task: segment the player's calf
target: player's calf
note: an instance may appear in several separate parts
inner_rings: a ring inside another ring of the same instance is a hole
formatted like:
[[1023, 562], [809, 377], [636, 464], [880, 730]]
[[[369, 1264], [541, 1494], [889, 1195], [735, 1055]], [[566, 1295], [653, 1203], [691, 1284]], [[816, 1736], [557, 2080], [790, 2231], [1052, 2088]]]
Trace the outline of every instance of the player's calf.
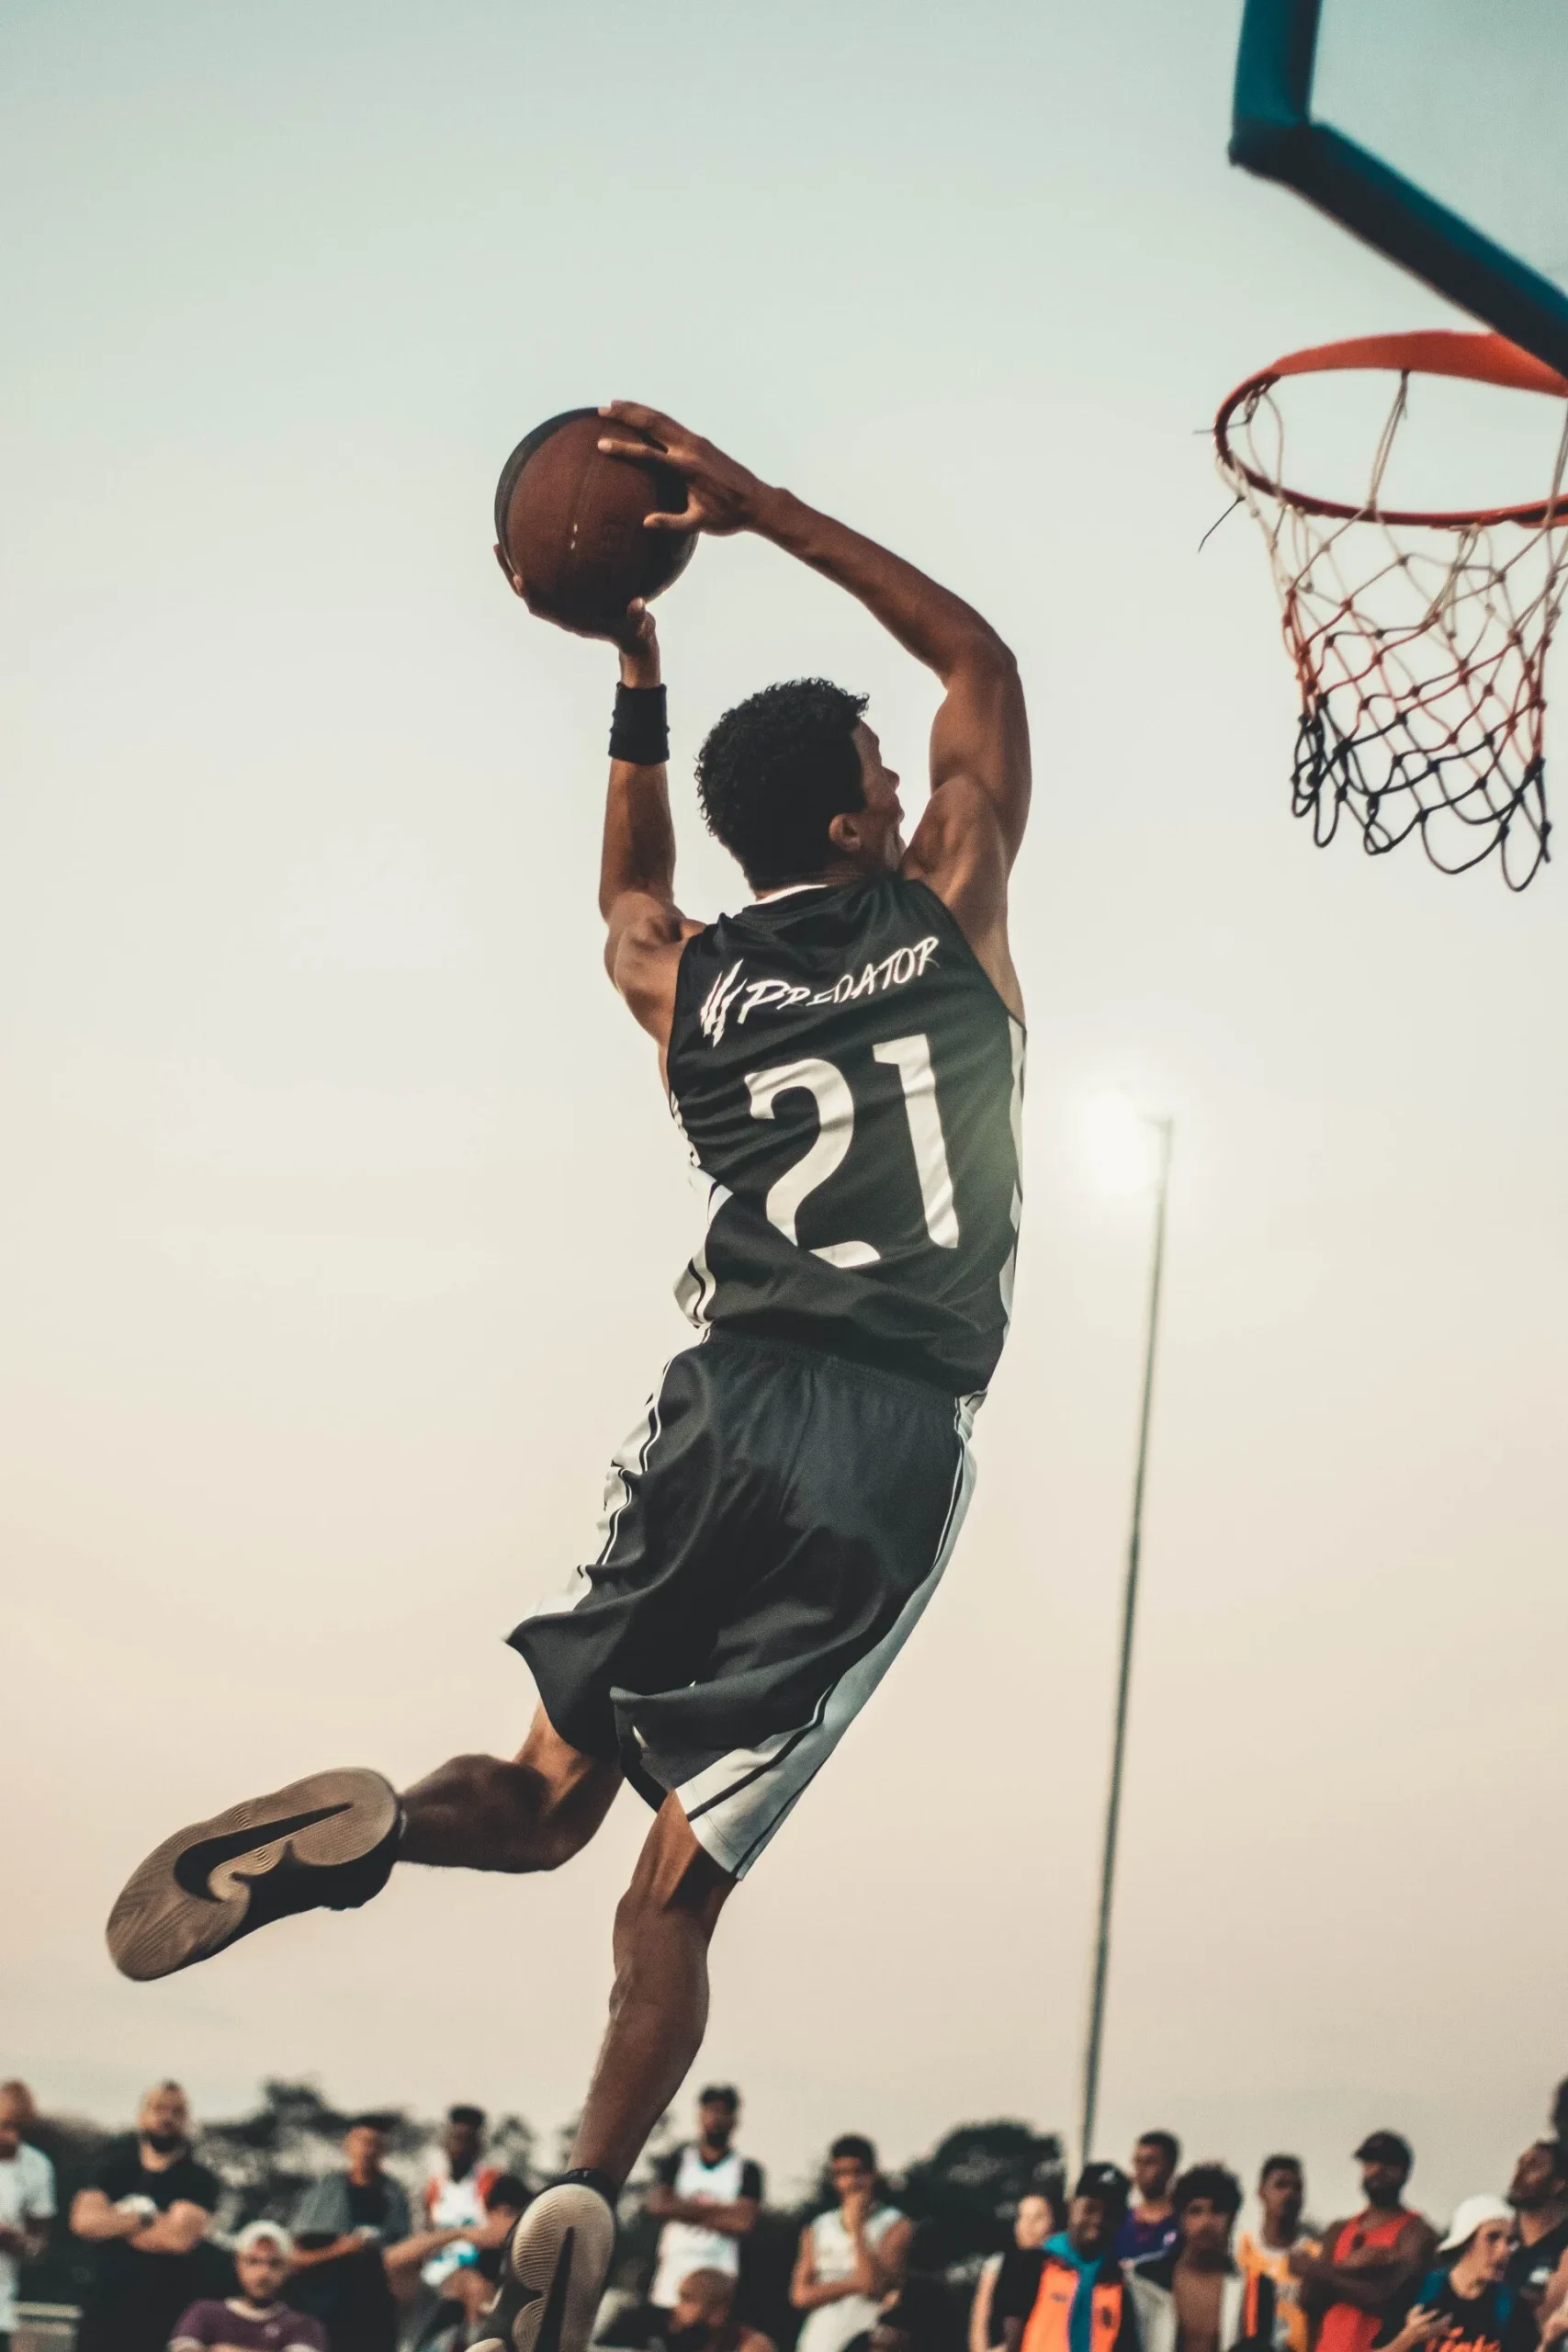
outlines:
[[621, 1782], [619, 1765], [583, 1756], [537, 1723], [519, 1757], [512, 1762], [479, 1754], [451, 1759], [404, 1793], [406, 1819], [400, 1859], [423, 1864], [519, 1873], [555, 1870], [572, 1858], [598, 1829]]

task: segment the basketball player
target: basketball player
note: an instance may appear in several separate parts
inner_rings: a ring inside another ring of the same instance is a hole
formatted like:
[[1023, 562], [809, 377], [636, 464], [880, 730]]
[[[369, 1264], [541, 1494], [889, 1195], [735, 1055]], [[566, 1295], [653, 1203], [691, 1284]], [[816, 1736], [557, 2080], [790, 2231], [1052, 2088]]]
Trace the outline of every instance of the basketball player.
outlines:
[[819, 680], [770, 687], [720, 718], [702, 751], [697, 779], [707, 824], [742, 865], [753, 902], [706, 925], [677, 906], [660, 653], [650, 614], [632, 608], [623, 636], [600, 888], [609, 977], [657, 1048], [674, 1117], [709, 1188], [707, 1231], [679, 1287], [701, 1341], [677, 1356], [610, 1473], [599, 1552], [513, 1633], [543, 1702], [517, 1758], [457, 1758], [400, 1796], [370, 1771], [324, 1771], [176, 1833], [132, 1875], [108, 1922], [112, 1956], [131, 1977], [164, 1976], [291, 1912], [363, 1904], [400, 1861], [523, 1872], [558, 1867], [594, 1835], [624, 1778], [656, 1809], [647, 1842], [615, 1920], [612, 2014], [564, 2179], [535, 2201], [511, 2238], [492, 2331], [515, 2352], [583, 2352], [612, 2253], [615, 2196], [700, 2047], [707, 2008], [707, 1947], [721, 1908], [871, 1694], [932, 1595], [970, 1497], [969, 1428], [1007, 1332], [1018, 1219], [1023, 1007], [1006, 934], [1008, 877], [1023, 833], [1031, 783], [1025, 711], [1015, 663], [991, 627], [952, 593], [650, 409], [614, 402], [600, 447], [646, 461], [647, 443], [617, 437], [618, 423], [649, 432], [688, 489], [683, 514], [649, 516], [648, 528], [757, 534], [846, 589], [942, 682], [926, 811], [906, 845], [898, 784], [858, 697]]

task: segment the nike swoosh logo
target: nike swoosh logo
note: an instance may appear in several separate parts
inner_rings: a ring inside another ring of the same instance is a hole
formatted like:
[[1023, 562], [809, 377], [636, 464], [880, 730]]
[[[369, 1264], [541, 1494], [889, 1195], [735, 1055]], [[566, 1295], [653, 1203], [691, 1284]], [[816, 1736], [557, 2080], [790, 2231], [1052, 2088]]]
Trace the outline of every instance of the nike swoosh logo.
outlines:
[[568, 2227], [562, 2237], [546, 2310], [540, 2321], [534, 2352], [559, 2352], [565, 2308], [575, 2245], [575, 2230]]
[[[543, 2290], [528, 2287], [519, 2280], [508, 2263], [497, 2290], [481, 2316], [489, 2318], [502, 2313], [504, 2306], [507, 2317], [507, 2335], [511, 2337], [513, 2322], [533, 2303], [542, 2299]], [[475, 2352], [486, 2352], [486, 2346], [481, 2342]], [[496, 2337], [495, 2341], [499, 2346], [503, 2340]]]
[[173, 1875], [185, 1892], [201, 1900], [213, 1901], [209, 1884], [211, 1873], [220, 1864], [350, 1809], [347, 1804], [324, 1806], [197, 1842], [184, 1850], [175, 1864]]

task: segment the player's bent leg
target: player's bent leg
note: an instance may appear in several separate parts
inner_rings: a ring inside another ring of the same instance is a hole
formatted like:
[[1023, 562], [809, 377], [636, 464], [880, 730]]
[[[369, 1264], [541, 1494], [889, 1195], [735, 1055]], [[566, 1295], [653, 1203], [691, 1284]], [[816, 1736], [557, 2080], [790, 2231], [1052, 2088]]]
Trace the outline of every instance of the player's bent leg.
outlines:
[[652, 2129], [679, 2088], [702, 2042], [708, 2011], [707, 1950], [720, 1910], [735, 1882], [699, 1845], [676, 1798], [670, 1796], [655, 1817], [632, 1881], [616, 1911], [614, 1942], [615, 1975], [607, 2027], [565, 2179], [536, 2199], [508, 2241], [502, 2287], [487, 2324], [491, 2331], [476, 2352], [586, 2352], [615, 2243], [614, 2201]]
[[600, 1826], [621, 1784], [621, 1769], [616, 1761], [587, 1756], [561, 1737], [540, 1707], [524, 1747], [513, 1761], [475, 1755], [453, 1759], [403, 1793], [404, 1826], [399, 1860], [433, 1866], [519, 1872], [553, 1870], [580, 1851]]
[[122, 1973], [141, 1981], [162, 1977], [211, 1956], [264, 1925], [310, 1909], [358, 1907], [382, 1890], [397, 1860], [513, 1871], [553, 1869], [580, 1849], [599, 1826], [620, 1783], [618, 1764], [581, 1755], [556, 1734], [541, 1711], [518, 1758], [510, 1763], [482, 1756], [455, 1759], [400, 1799], [388, 1781], [373, 1770], [349, 1769], [320, 1772], [183, 1829], [163, 1842], [134, 1871], [115, 1904], [106, 1930], [110, 1954]]

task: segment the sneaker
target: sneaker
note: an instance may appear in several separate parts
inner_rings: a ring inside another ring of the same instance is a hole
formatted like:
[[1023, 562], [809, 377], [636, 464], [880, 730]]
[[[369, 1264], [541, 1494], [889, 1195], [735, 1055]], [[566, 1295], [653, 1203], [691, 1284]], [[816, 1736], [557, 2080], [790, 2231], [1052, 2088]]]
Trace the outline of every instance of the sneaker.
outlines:
[[503, 2253], [500, 2290], [482, 2324], [489, 2332], [473, 2352], [587, 2352], [615, 2243], [615, 2211], [604, 2194], [581, 2178], [569, 2178], [539, 2194], [514, 2226]]
[[319, 1907], [356, 1908], [382, 1889], [395, 1861], [402, 1820], [397, 1796], [384, 1778], [367, 1770], [345, 1769], [312, 1774], [271, 1794], [238, 1804], [164, 1841], [133, 1873], [114, 1905], [106, 1930], [110, 1955], [121, 1973], [139, 1982], [160, 1978], [212, 1955], [274, 1919]]

